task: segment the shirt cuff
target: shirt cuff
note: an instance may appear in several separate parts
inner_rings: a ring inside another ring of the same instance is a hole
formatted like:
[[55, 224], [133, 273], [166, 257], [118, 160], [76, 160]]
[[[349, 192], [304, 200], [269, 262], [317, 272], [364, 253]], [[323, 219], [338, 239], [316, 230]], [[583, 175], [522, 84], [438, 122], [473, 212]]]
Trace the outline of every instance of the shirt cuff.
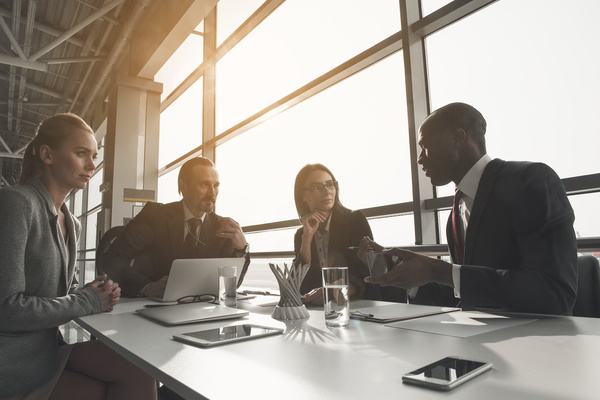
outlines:
[[417, 297], [419, 287], [413, 287], [415, 288], [408, 289], [407, 292], [408, 296], [413, 299]]
[[145, 285], [138, 293], [137, 297], [146, 297], [143, 293], [145, 289], [149, 286], [150, 282], [149, 284]]
[[246, 245], [243, 249], [234, 249], [237, 257], [243, 257], [247, 254], [249, 253], [249, 245], [247, 242]]
[[460, 292], [460, 272], [461, 266], [457, 264], [452, 264], [452, 276], [454, 287], [454, 293], [456, 298], [460, 298], [461, 297]]

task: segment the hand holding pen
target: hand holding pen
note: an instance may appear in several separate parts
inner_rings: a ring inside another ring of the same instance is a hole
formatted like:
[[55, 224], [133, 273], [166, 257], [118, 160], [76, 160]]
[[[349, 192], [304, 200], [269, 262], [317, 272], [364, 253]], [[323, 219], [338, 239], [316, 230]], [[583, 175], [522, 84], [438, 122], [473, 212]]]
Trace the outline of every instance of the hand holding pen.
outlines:
[[366, 254], [370, 251], [374, 251], [379, 252], [383, 250], [383, 247], [373, 241], [367, 236], [360, 239], [359, 246], [353, 246], [349, 247], [349, 250], [357, 251], [358, 258], [362, 261], [365, 266], [368, 266], [368, 262]]

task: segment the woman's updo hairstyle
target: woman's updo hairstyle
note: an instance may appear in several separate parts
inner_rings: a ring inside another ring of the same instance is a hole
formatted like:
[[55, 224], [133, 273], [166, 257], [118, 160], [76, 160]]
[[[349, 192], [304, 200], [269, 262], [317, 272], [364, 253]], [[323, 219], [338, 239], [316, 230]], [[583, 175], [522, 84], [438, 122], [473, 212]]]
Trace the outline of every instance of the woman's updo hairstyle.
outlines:
[[21, 167], [21, 173], [18, 182], [19, 185], [27, 184], [32, 179], [40, 175], [43, 170], [44, 166], [39, 154], [41, 146], [46, 145], [53, 149], [59, 148], [63, 143], [67, 141], [74, 132], [78, 130], [83, 130], [94, 133], [90, 126], [82, 119], [77, 115], [70, 113], [63, 113], [52, 116], [41, 122], [37, 129], [34, 137], [27, 147], [24, 154]]

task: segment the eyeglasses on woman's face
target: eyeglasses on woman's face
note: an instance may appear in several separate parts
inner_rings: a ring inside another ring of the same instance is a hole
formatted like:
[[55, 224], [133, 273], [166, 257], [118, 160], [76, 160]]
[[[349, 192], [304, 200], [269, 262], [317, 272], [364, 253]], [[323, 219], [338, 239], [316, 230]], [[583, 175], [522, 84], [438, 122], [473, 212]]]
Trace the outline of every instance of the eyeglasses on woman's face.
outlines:
[[312, 192], [323, 192], [325, 188], [329, 191], [337, 190], [338, 188], [338, 182], [333, 180], [330, 180], [324, 183], [311, 183], [305, 190]]

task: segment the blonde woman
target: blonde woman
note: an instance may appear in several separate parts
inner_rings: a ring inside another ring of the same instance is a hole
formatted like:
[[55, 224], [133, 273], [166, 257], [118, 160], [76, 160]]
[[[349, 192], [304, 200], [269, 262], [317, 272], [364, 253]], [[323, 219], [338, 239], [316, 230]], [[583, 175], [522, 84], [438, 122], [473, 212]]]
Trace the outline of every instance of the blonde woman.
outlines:
[[92, 129], [80, 118], [73, 114], [58, 114], [41, 123], [23, 158], [22, 173], [17, 186], [0, 190], [0, 255], [0, 373], [0, 399], [156, 399], [156, 386], [153, 379], [101, 343], [96, 340], [70, 345], [64, 343], [57, 327], [77, 317], [104, 312], [110, 312], [120, 299], [120, 287], [102, 275], [84, 287], [80, 287], [75, 276], [76, 247], [80, 231], [80, 224], [69, 211], [65, 203], [68, 194], [74, 189], [83, 189], [90, 179], [95, 168], [94, 160], [97, 155], [97, 145]]

